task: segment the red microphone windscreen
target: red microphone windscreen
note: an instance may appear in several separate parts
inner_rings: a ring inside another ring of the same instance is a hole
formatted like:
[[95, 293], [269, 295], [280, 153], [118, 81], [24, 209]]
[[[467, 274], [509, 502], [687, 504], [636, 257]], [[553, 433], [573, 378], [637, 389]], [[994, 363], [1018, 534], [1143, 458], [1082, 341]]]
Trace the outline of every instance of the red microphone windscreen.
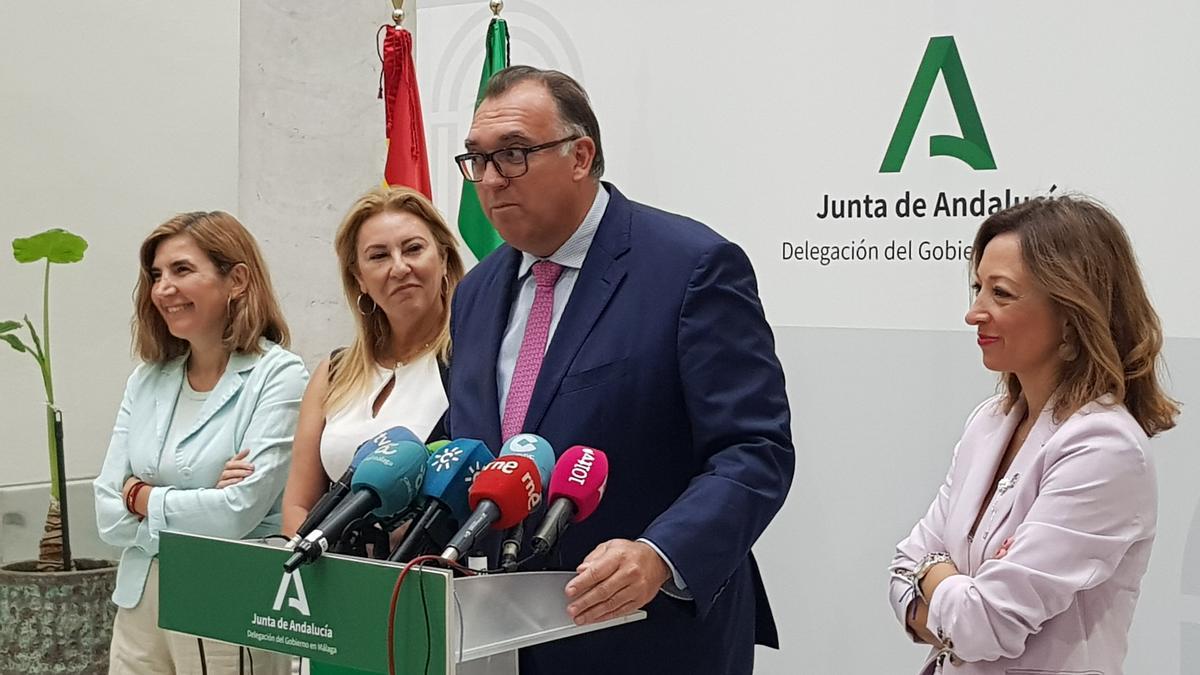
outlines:
[[517, 455], [506, 455], [489, 463], [475, 475], [468, 496], [470, 508], [474, 510], [483, 499], [490, 500], [498, 506], [501, 514], [499, 519], [491, 526], [495, 529], [507, 529], [521, 522], [541, 503], [542, 497], [541, 479], [535, 462], [528, 457]]
[[563, 452], [555, 466], [552, 475], [548, 498], [552, 502], [558, 498], [568, 498], [575, 506], [577, 510], [571, 522], [579, 522], [590, 516], [597, 508], [605, 490], [609, 469], [605, 453], [597, 449], [584, 446], [576, 445]]

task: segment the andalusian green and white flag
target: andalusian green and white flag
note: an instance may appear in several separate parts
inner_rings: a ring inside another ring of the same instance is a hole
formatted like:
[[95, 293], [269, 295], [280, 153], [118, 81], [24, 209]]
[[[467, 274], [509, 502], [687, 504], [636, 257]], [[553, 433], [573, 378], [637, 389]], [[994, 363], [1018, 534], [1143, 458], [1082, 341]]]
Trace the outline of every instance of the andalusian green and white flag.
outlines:
[[[477, 259], [481, 260], [503, 243], [501, 238], [483, 212], [478, 199], [474, 184], [464, 180], [461, 196], [458, 220], [460, 234]], [[497, 16], [491, 20], [487, 31], [485, 58], [475, 105], [477, 109], [490, 77], [509, 65], [509, 35], [505, 20]]]

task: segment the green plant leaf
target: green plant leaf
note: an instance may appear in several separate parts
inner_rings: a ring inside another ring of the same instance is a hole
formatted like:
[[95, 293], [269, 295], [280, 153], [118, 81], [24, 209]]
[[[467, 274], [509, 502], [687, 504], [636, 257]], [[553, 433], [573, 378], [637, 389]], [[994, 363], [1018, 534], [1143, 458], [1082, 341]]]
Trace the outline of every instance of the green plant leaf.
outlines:
[[81, 237], [60, 228], [54, 228], [30, 237], [14, 239], [12, 245], [14, 259], [21, 263], [28, 263], [47, 258], [50, 263], [63, 264], [80, 262], [89, 244]]
[[18, 328], [22, 325], [20, 321], [0, 321], [0, 334], [10, 332]]
[[0, 339], [8, 343], [12, 348], [18, 352], [26, 352], [30, 351], [23, 343], [18, 336], [12, 334], [4, 333], [0, 335]]
[[34, 349], [30, 350], [33, 353], [40, 363], [44, 360], [44, 356], [40, 339], [35, 329], [28, 316], [25, 314], [24, 319], [25, 324], [28, 328], [32, 341]]

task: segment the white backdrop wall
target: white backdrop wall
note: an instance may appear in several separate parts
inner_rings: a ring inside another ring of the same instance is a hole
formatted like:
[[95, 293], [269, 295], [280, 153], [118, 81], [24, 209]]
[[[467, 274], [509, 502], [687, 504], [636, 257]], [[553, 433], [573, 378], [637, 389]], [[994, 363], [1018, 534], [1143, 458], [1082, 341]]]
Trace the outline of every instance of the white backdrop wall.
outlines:
[[[1200, 239], [1180, 198], [1192, 192], [1192, 157], [1200, 148], [1200, 64], [1192, 36], [1200, 26], [1200, 10], [1192, 3], [866, 3], [752, 3], [529, 1], [513, 1], [504, 10], [512, 35], [512, 62], [564, 69], [586, 84], [600, 119], [609, 178], [631, 198], [696, 217], [742, 245], [753, 259], [788, 378], [798, 452], [797, 477], [787, 504], [757, 547], [783, 636], [783, 651], [759, 651], [759, 673], [913, 673], [924, 652], [908, 643], [885, 604], [886, 568], [894, 546], [928, 506], [970, 409], [995, 389], [962, 316], [969, 301], [965, 251], [982, 216], [935, 213], [938, 195], [969, 199], [1083, 191], [1102, 198], [1128, 226], [1167, 332], [1174, 395], [1193, 402], [1200, 351], [1200, 319], [1194, 311], [1200, 270], [1190, 259]], [[1161, 481], [1159, 538], [1133, 631], [1128, 673], [1200, 673], [1200, 531], [1195, 479], [1200, 474], [1199, 435], [1185, 414], [1180, 427], [1155, 442]], [[454, 219], [460, 179], [451, 161], [468, 129], [487, 9], [483, 1], [427, 0], [422, 4], [418, 60], [438, 205]], [[930, 156], [930, 135], [963, 136], [944, 78], [938, 75], [900, 171], [881, 173], [884, 155], [931, 37], [953, 37], [997, 168], [977, 171], [955, 157]], [[809, 261], [784, 251], [860, 243], [879, 252], [876, 260]], [[867, 202], [872, 217], [821, 217], [827, 199]], [[925, 217], [897, 214], [897, 200], [906, 195], [928, 201]], [[947, 244], [959, 254], [953, 260], [921, 260], [921, 250]], [[911, 246], [911, 260], [885, 259], [891, 242]]]
[[[0, 318], [17, 319], [28, 312], [40, 330], [42, 269], [37, 265], [19, 265], [11, 258], [10, 240], [60, 226], [82, 235], [91, 244], [82, 263], [55, 267], [51, 273], [53, 353], [57, 402], [64, 412], [68, 477], [93, 477], [100, 466], [125, 381], [134, 364], [130, 354], [131, 293], [137, 276], [137, 246], [153, 227], [181, 210], [237, 209], [238, 157], [239, 2], [231, 0], [198, 3], [141, 1], [84, 3], [5, 2], [0, 23], [0, 295]], [[0, 344], [0, 426], [7, 436], [0, 453], [0, 486], [46, 481], [48, 473], [41, 380], [32, 359]]]
[[[1094, 193], [1111, 205], [1129, 228], [1166, 327], [1173, 392], [1186, 402], [1200, 400], [1200, 322], [1193, 310], [1200, 274], [1188, 255], [1200, 243], [1186, 206], [1200, 144], [1200, 66], [1191, 37], [1200, 26], [1200, 10], [1190, 2], [1102, 3], [759, 3], [507, 1], [514, 62], [561, 68], [585, 82], [599, 113], [611, 179], [632, 198], [699, 218], [745, 247], [754, 261], [788, 380], [798, 452], [797, 479], [785, 508], [757, 547], [783, 636], [784, 650], [759, 652], [759, 673], [911, 673], [921, 656], [895, 626], [884, 597], [890, 548], [926, 508], [969, 410], [994, 387], [961, 320], [967, 299], [964, 261], [838, 261], [827, 264], [784, 258], [784, 245], [877, 245], [881, 253], [891, 241], [968, 243], [979, 217], [898, 217], [898, 196], [1044, 194], [1052, 185]], [[388, 3], [309, 0], [188, 4], [173, 1], [66, 5], [10, 2], [0, 26], [0, 164], [1, 242], [54, 225], [68, 226], [93, 242], [84, 264], [55, 269], [55, 354], [73, 478], [87, 479], [99, 467], [124, 379], [129, 372], [128, 323], [136, 244], [152, 226], [178, 210], [223, 208], [240, 216], [262, 241], [300, 351], [310, 364], [350, 334], [329, 242], [352, 197], [379, 180], [384, 150], [373, 37]], [[1200, 673], [1200, 453], [1200, 437], [1187, 416], [1156, 444], [1161, 492], [1159, 537], [1134, 626], [1128, 673]], [[437, 203], [454, 220], [460, 180], [450, 160], [467, 131], [489, 11], [484, 0], [422, 0], [416, 30], [417, 58]], [[929, 136], [962, 134], [940, 76], [899, 173], [878, 170], [928, 41], [938, 35], [954, 37], [997, 168], [980, 172], [951, 157], [929, 157]], [[0, 427], [12, 432], [0, 461], [0, 559], [31, 555], [37, 508], [18, 532], [7, 517], [14, 496], [40, 490], [45, 471], [38, 384], [31, 362], [0, 350]], [[0, 319], [36, 309], [40, 275], [0, 254]], [[825, 199], [859, 199], [884, 198], [887, 217], [819, 218]]]

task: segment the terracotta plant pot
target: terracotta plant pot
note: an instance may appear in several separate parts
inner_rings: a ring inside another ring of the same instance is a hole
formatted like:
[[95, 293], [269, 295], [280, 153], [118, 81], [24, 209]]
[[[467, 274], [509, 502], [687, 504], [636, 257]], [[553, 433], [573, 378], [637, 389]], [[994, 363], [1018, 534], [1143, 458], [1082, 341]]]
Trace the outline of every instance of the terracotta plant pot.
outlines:
[[111, 602], [116, 576], [116, 564], [112, 561], [75, 559], [76, 570], [67, 572], [37, 572], [35, 561], [22, 561], [0, 567], [0, 657], [0, 675], [74, 675], [107, 673], [112, 627], [117, 607]]

